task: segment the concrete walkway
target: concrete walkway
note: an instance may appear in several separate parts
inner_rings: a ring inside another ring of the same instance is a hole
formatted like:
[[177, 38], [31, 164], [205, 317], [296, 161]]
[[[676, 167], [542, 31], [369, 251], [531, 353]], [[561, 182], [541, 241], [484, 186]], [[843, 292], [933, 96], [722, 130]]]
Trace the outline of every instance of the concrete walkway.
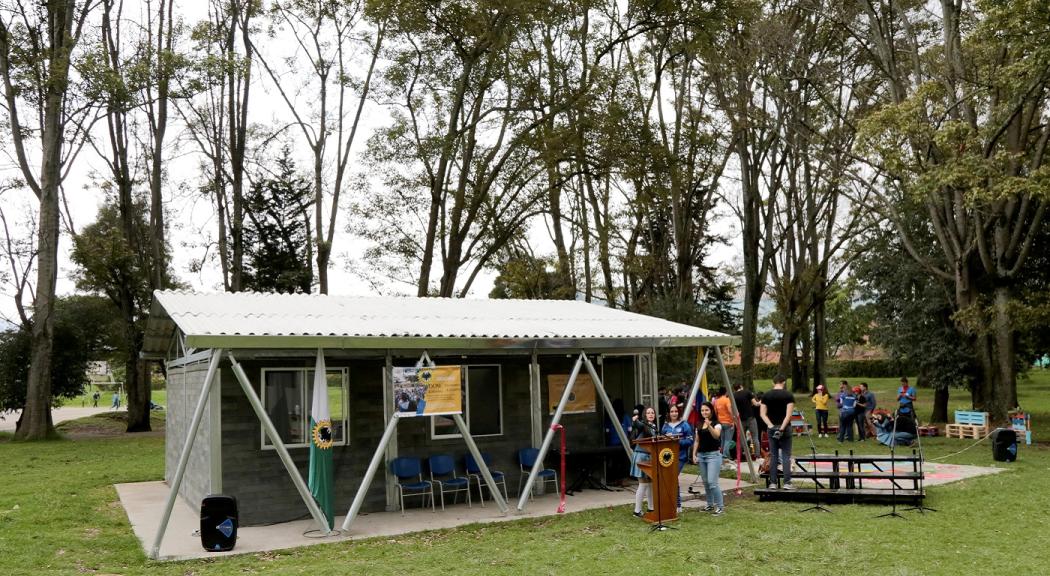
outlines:
[[[52, 417], [53, 423], [57, 425], [62, 422], [81, 418], [111, 411], [110, 407], [100, 407], [96, 408], [90, 407], [63, 407], [52, 409]], [[0, 414], [3, 418], [0, 422], [0, 432], [14, 432], [16, 428], [16, 424], [21, 414], [21, 410], [17, 410], [12, 412], [7, 412]], [[123, 412], [127, 410], [123, 405], [117, 411]]]
[[[399, 512], [383, 512], [358, 515], [349, 532], [329, 537], [320, 537], [310, 533], [318, 528], [311, 518], [266, 526], [240, 527], [235, 550], [228, 552], [208, 552], [202, 548], [197, 530], [199, 526], [199, 503], [189, 503], [178, 497], [160, 551], [161, 560], [181, 560], [217, 557], [384, 536], [395, 536], [427, 530], [453, 528], [467, 524], [497, 522], [556, 515], [558, 495], [548, 494], [532, 500], [521, 514], [516, 511], [516, 497], [509, 502], [510, 510], [506, 515], [501, 514], [494, 502], [488, 501], [483, 509], [476, 501], [470, 509], [464, 504], [448, 505], [444, 511], [431, 512], [429, 508], [411, 508], [403, 515]], [[114, 485], [135, 533], [147, 556], [152, 546], [169, 489], [164, 481]], [[633, 505], [635, 492], [633, 487], [612, 492], [585, 490], [567, 498], [566, 512], [574, 512], [597, 508], [624, 507], [625, 519], [629, 521], [627, 506]], [[944, 464], [926, 461], [926, 488], [988, 474], [1000, 473], [1004, 468]], [[695, 483], [696, 475], [684, 474], [679, 477], [685, 511], [681, 520], [687, 522], [700, 516], [695, 511], [704, 504], [702, 485]], [[723, 492], [730, 493], [736, 488], [736, 479], [721, 478], [720, 483]], [[336, 529], [341, 526], [344, 516], [339, 514], [335, 520]], [[752, 487], [750, 483], [741, 481], [740, 488]], [[866, 480], [873, 484], [885, 481]], [[239, 506], [251, 505], [242, 501]]]
[[[180, 560], [217, 557], [384, 536], [394, 536], [434, 529], [453, 528], [467, 524], [497, 522], [556, 515], [559, 499], [554, 493], [537, 497], [527, 505], [524, 512], [518, 513], [516, 509], [517, 499], [512, 497], [508, 514], [502, 515], [493, 501], [487, 501], [483, 509], [476, 501], [470, 509], [465, 504], [447, 505], [445, 510], [409, 508], [403, 516], [399, 511], [359, 514], [349, 532], [330, 537], [317, 537], [309, 532], [318, 528], [312, 519], [302, 520], [265, 526], [240, 527], [236, 547], [231, 552], [208, 552], [203, 549], [197, 531], [199, 527], [199, 504], [192, 505], [178, 497], [160, 551], [162, 560]], [[134, 531], [148, 556], [153, 543], [169, 489], [164, 481], [114, 485]], [[566, 512], [575, 512], [590, 509], [633, 505], [635, 493], [633, 487], [612, 492], [585, 490], [567, 498]], [[694, 479], [695, 475], [681, 475], [681, 481], [685, 522], [690, 517], [690, 509], [698, 509], [703, 503], [703, 495], [690, 495], [686, 488]], [[721, 479], [723, 491], [731, 491], [735, 486], [735, 480]], [[342, 525], [344, 514], [335, 518], [336, 529]], [[629, 514], [629, 509], [624, 508], [625, 521], [635, 521]], [[640, 530], [647, 525], [638, 520]], [[251, 503], [240, 501], [240, 507]]]

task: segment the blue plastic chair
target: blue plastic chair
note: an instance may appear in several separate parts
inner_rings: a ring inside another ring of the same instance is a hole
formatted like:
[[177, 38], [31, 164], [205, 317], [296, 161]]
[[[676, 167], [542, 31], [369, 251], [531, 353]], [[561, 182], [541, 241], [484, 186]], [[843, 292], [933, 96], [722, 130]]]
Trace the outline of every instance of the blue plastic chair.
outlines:
[[[484, 480], [479, 466], [473, 455], [468, 453], [465, 457], [465, 468], [469, 479], [476, 480], [482, 507], [484, 507], [484, 497], [483, 492]], [[505, 472], [494, 470], [491, 467], [492, 460], [490, 454], [483, 452], [481, 454], [482, 459], [489, 471], [497, 487], [502, 485], [505, 499], [509, 499], [505, 478]]]
[[[539, 450], [535, 448], [522, 448], [517, 453], [520, 471], [518, 489], [518, 495], [521, 496], [522, 483], [523, 479], [529, 475], [539, 455]], [[548, 468], [544, 468], [539, 470], [537, 477], [541, 485], [545, 485], [548, 482], [552, 482], [556, 492], [558, 488], [558, 480], [556, 471]], [[532, 499], [535, 487], [535, 483], [532, 492], [530, 492], [530, 499]]]
[[404, 501], [405, 497], [418, 496], [424, 497], [429, 496], [432, 510], [436, 512], [432, 483], [424, 480], [421, 471], [422, 467], [420, 459], [415, 457], [398, 457], [391, 462], [390, 469], [397, 479], [396, 485], [398, 490], [402, 516], [405, 510]]
[[452, 456], [445, 454], [438, 454], [428, 457], [428, 465], [430, 472], [431, 483], [437, 486], [440, 492], [441, 501], [443, 511], [445, 507], [444, 496], [447, 491], [456, 495], [455, 503], [458, 499], [458, 492], [465, 492], [469, 508], [471, 505], [469, 481], [468, 477], [461, 477], [456, 474], [454, 460]]

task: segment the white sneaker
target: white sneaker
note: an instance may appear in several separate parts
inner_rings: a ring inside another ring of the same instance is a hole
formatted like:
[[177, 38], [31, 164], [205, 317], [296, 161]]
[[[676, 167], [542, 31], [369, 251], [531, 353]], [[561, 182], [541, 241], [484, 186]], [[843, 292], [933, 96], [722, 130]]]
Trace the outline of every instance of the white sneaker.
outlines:
[[784, 483], [782, 487], [783, 490], [795, 490], [794, 486], [790, 483]]

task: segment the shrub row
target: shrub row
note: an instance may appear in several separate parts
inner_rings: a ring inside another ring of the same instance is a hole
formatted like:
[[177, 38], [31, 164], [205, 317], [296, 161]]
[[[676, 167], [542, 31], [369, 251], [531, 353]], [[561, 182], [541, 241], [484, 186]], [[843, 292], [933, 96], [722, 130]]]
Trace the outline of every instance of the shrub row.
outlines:
[[[832, 360], [827, 362], [825, 376], [831, 377], [850, 378], [864, 377], [873, 378], [887, 378], [916, 373], [907, 363], [891, 359], [865, 359], [863, 360]], [[759, 363], [754, 366], [754, 378], [761, 380], [771, 380], [779, 370], [779, 365], [775, 363]], [[734, 383], [740, 380], [741, 371], [739, 365], [731, 365], [726, 368], [730, 378]]]

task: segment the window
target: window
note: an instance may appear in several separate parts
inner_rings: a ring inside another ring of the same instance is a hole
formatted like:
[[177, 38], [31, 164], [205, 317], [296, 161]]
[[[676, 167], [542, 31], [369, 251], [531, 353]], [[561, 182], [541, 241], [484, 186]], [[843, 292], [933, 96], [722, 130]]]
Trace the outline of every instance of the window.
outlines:
[[[309, 423], [313, 389], [314, 370], [305, 368], [262, 369], [262, 403], [278, 434], [287, 448], [308, 447], [310, 435]], [[327, 389], [330, 415], [332, 420], [334, 445], [347, 445], [346, 431], [348, 398], [348, 370], [344, 368], [331, 368], [326, 370]], [[269, 448], [273, 446], [263, 429], [261, 433], [263, 448]]]
[[[463, 418], [473, 436], [494, 436], [502, 434], [502, 400], [501, 367], [496, 365], [465, 366], [465, 379], [463, 389]], [[447, 438], [457, 438], [461, 436], [453, 419], [449, 416], [432, 417], [432, 437], [436, 439]]]

